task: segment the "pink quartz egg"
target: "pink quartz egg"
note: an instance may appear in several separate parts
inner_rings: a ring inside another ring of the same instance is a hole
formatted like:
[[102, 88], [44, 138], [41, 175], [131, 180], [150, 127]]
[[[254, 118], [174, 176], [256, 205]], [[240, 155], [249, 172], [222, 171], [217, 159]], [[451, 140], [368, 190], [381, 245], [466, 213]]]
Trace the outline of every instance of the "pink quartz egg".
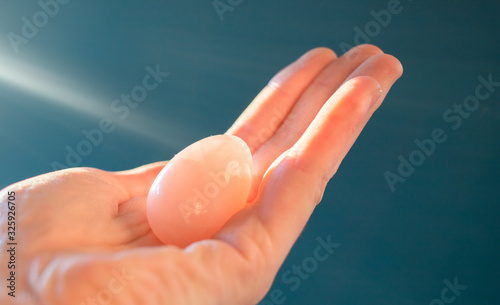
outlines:
[[147, 215], [150, 226], [155, 236], [165, 244], [183, 247], [197, 241], [210, 238], [235, 214], [245, 206], [250, 190], [252, 179], [252, 155], [246, 143], [238, 137], [229, 135], [218, 135], [203, 139], [189, 146], [176, 155], [157, 176], [151, 188], [147, 198]]

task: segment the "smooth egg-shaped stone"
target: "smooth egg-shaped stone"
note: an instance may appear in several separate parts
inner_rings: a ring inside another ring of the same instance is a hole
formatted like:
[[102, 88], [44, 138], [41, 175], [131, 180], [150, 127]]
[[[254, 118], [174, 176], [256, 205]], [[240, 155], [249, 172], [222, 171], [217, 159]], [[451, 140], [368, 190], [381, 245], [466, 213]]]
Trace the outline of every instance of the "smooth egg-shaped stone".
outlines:
[[147, 215], [149, 224], [155, 236], [165, 244], [183, 247], [197, 241], [210, 238], [235, 214], [245, 206], [249, 193], [253, 176], [252, 156], [247, 144], [241, 139], [235, 136], [227, 135], [218, 135], [203, 139], [189, 146], [176, 155], [162, 170], [153, 183], [147, 198]]

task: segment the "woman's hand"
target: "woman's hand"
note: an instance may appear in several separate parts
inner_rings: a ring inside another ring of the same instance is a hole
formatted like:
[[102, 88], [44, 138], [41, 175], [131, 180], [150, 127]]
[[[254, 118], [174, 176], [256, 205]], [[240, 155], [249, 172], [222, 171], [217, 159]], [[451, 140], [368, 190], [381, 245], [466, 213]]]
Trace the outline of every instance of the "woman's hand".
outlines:
[[9, 279], [8, 260], [7, 210], [8, 192], [15, 192], [16, 216], [16, 298], [9, 297], [6, 285], [1, 286], [0, 303], [65, 305], [100, 304], [255, 304], [263, 298], [269, 289], [280, 267], [322, 196], [326, 186], [369, 118], [382, 102], [393, 83], [401, 76], [402, 69], [398, 60], [369, 45], [361, 45], [339, 58], [330, 50], [322, 48], [310, 51], [275, 76], [227, 132], [240, 137], [250, 146], [254, 157], [255, 173], [251, 204], [233, 217], [212, 239], [194, 243], [184, 249], [162, 244], [151, 232], [146, 216], [146, 197], [153, 180], [167, 162], [161, 162], [122, 172], [111, 172], [87, 168], [68, 169], [39, 176], [11, 185], [0, 192], [1, 206], [1, 278]]

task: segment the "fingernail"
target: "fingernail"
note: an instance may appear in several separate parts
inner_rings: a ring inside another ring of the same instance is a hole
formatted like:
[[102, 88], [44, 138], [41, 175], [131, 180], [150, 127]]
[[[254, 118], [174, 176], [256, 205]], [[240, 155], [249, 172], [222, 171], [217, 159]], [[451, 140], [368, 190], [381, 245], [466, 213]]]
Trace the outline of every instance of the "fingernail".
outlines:
[[377, 102], [381, 96], [383, 91], [382, 90], [380, 85], [377, 81], [377, 88], [372, 94], [372, 100], [370, 102], [369, 109], [371, 109]]

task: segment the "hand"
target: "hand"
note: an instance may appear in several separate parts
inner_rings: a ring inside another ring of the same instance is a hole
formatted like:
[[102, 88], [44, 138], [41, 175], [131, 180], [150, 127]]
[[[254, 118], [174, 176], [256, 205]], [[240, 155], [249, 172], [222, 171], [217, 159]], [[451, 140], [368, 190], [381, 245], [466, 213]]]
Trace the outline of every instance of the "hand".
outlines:
[[[249, 206], [237, 214], [211, 239], [192, 244], [184, 249], [162, 244], [151, 232], [146, 217], [146, 197], [153, 181], [166, 162], [155, 163], [125, 172], [109, 172], [88, 168], [69, 169], [39, 176], [12, 185], [1, 191], [1, 278], [8, 278], [6, 267], [8, 263], [6, 223], [8, 192], [15, 192], [17, 230], [16, 263], [16, 301], [20, 304], [131, 304], [255, 304], [264, 297], [284, 260], [322, 196], [326, 185], [371, 115], [379, 106], [392, 85], [401, 75], [402, 69], [398, 60], [373, 46], [365, 45], [357, 47], [338, 59], [332, 51], [324, 48], [312, 50], [276, 75], [226, 133], [239, 136], [249, 144], [254, 156], [255, 173], [253, 191]], [[8, 290], [2, 284], [0, 302], [15, 300], [7, 296]]]

